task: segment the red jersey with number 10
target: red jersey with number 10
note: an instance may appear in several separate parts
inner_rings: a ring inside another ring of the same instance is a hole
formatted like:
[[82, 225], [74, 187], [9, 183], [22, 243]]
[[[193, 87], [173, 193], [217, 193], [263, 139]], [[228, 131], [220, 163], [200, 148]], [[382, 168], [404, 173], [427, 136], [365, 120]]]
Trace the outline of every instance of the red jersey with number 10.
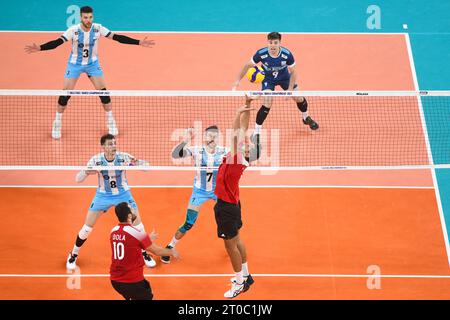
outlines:
[[239, 181], [244, 171], [249, 165], [249, 163], [245, 159], [241, 152], [237, 154], [232, 157], [230, 152], [224, 158], [222, 163], [219, 167], [217, 175], [216, 183], [215, 194], [218, 198], [224, 201], [229, 203], [238, 204], [239, 200]]
[[110, 238], [112, 253], [112, 262], [110, 268], [110, 279], [118, 282], [131, 283], [138, 282], [144, 280], [143, 271], [144, 262], [143, 260], [142, 249], [148, 248], [152, 243], [148, 234], [135, 228], [131, 224], [121, 223], [113, 228], [111, 232]]

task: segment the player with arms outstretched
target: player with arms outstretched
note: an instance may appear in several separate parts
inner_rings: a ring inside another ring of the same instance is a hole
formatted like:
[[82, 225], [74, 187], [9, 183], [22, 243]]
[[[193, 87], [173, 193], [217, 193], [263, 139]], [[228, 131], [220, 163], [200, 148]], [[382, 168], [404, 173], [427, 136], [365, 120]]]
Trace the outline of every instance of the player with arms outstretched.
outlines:
[[[145, 233], [145, 229], [140, 217], [137, 205], [131, 194], [128, 184], [125, 170], [103, 170], [99, 171], [91, 170], [82, 170], [76, 175], [76, 180], [79, 184], [84, 181], [88, 175], [97, 174], [99, 184], [94, 198], [89, 208], [85, 221], [77, 236], [75, 244], [67, 259], [66, 268], [73, 271], [76, 267], [76, 262], [80, 248], [87, 239], [99, 217], [105, 213], [110, 207], [115, 206], [122, 202], [128, 203], [136, 216], [136, 218], [133, 223], [134, 227]], [[145, 160], [138, 160], [128, 153], [117, 151], [115, 136], [108, 134], [101, 137], [100, 142], [104, 152], [98, 154], [92, 157], [87, 164], [88, 167], [97, 166], [122, 166], [149, 165]], [[142, 253], [144, 261], [147, 267], [153, 267], [157, 264], [147, 252], [143, 249]]]
[[[295, 60], [293, 54], [286, 48], [281, 46], [281, 34], [277, 32], [272, 32], [267, 35], [268, 42], [268, 46], [257, 51], [247, 64], [243, 66], [232, 88], [233, 91], [238, 88], [240, 81], [246, 73], [248, 69], [256, 64], [260, 63], [265, 73], [265, 77], [262, 83], [261, 91], [274, 91], [276, 86], [280, 86], [284, 90], [293, 91], [298, 90], [297, 79], [297, 72], [295, 66]], [[253, 139], [259, 139], [259, 135], [261, 131], [262, 125], [269, 113], [272, 103], [271, 97], [264, 97], [263, 103], [257, 114]], [[317, 130], [320, 126], [308, 115], [308, 101], [303, 97], [292, 97], [296, 103], [299, 110], [301, 111], [304, 124], [309, 126], [313, 130]]]
[[[146, 47], [150, 47], [154, 45], [154, 41], [146, 38], [142, 40], [138, 40], [119, 34], [115, 34], [100, 24], [93, 23], [93, 8], [86, 6], [80, 9], [80, 23], [71, 27], [62, 35], [57, 39], [46, 43], [39, 46], [34, 43], [25, 47], [26, 53], [32, 53], [40, 51], [51, 50], [70, 40], [72, 41], [71, 51], [65, 75], [63, 90], [73, 90], [81, 73], [86, 73], [96, 90], [106, 90], [106, 85], [103, 72], [100, 66], [98, 58], [98, 44], [101, 36], [126, 44], [139, 45]], [[71, 96], [59, 96], [56, 115], [52, 128], [52, 136], [55, 140], [61, 138], [62, 115], [65, 110]], [[107, 122], [108, 132], [113, 135], [118, 135], [118, 129], [112, 113], [111, 98], [104, 94], [100, 99], [107, 116]]]

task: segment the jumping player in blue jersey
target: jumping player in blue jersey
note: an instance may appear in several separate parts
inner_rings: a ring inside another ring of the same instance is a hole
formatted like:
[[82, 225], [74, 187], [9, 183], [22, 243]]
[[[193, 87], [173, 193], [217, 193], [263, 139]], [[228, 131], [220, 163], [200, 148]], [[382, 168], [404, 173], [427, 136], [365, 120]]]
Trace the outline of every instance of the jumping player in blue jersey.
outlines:
[[[193, 158], [196, 167], [198, 167], [194, 181], [193, 191], [188, 206], [185, 221], [177, 230], [172, 240], [165, 248], [174, 248], [176, 244], [193, 226], [197, 219], [199, 211], [203, 203], [209, 200], [218, 200], [214, 193], [217, 173], [217, 169], [211, 168], [218, 168], [222, 161], [223, 156], [229, 152], [228, 148], [216, 145], [219, 137], [219, 128], [214, 125], [206, 128], [204, 135], [204, 143], [200, 146], [187, 146], [193, 137], [193, 129], [189, 127], [182, 142], [175, 147], [172, 153], [172, 159], [178, 159], [190, 156]], [[170, 263], [170, 256], [162, 256], [161, 261], [165, 263]]]
[[[100, 66], [98, 58], [98, 44], [101, 36], [126, 44], [139, 45], [146, 47], [150, 47], [154, 45], [154, 41], [145, 39], [141, 40], [137, 40], [123, 35], [115, 34], [100, 24], [93, 23], [93, 8], [86, 6], [80, 9], [80, 24], [72, 26], [57, 39], [46, 43], [39, 46], [34, 44], [25, 47], [25, 52], [30, 53], [54, 49], [57, 47], [70, 40], [72, 41], [71, 52], [65, 74], [63, 90], [73, 90], [78, 79], [82, 73], [86, 73], [96, 90], [106, 90], [106, 85], [103, 72]], [[52, 128], [52, 135], [53, 139], [61, 139], [62, 115], [65, 110], [71, 96], [59, 96], [56, 116]], [[100, 99], [107, 116], [107, 122], [108, 132], [113, 135], [118, 135], [118, 129], [112, 113], [111, 100], [109, 96], [100, 96]]]
[[[79, 184], [84, 181], [88, 175], [94, 174], [98, 174], [98, 187], [94, 198], [90, 206], [83, 226], [77, 236], [75, 244], [67, 259], [66, 268], [73, 271], [76, 267], [76, 262], [80, 248], [87, 239], [99, 217], [106, 212], [110, 207], [115, 206], [122, 202], [128, 203], [137, 217], [133, 224], [135, 228], [145, 232], [144, 226], [140, 217], [137, 205], [131, 194], [128, 184], [125, 170], [104, 170], [100, 171], [90, 170], [82, 170], [76, 175], [76, 180]], [[117, 151], [115, 137], [109, 133], [101, 137], [100, 142], [104, 152], [98, 154], [92, 157], [87, 164], [88, 167], [97, 166], [122, 166], [149, 165], [145, 160], [138, 160], [131, 155], [127, 153]], [[143, 249], [143, 259], [147, 267], [155, 267], [156, 263]]]
[[[265, 72], [265, 78], [262, 83], [261, 91], [273, 91], [276, 86], [280, 86], [283, 90], [293, 91], [298, 90], [297, 79], [294, 56], [288, 49], [281, 46], [281, 34], [277, 32], [272, 32], [267, 35], [268, 42], [268, 46], [257, 51], [247, 64], [246, 63], [239, 73], [238, 77], [233, 86], [232, 90], [236, 90], [239, 85], [240, 81], [244, 76], [249, 68], [256, 64], [260, 63]], [[259, 110], [256, 117], [256, 122], [254, 134], [251, 138], [258, 140], [262, 125], [270, 110], [272, 102], [271, 97], [264, 97], [263, 104]], [[308, 115], [308, 105], [307, 100], [303, 97], [293, 97], [293, 98], [302, 114], [303, 123], [308, 126], [313, 130], [317, 130], [320, 126]]]

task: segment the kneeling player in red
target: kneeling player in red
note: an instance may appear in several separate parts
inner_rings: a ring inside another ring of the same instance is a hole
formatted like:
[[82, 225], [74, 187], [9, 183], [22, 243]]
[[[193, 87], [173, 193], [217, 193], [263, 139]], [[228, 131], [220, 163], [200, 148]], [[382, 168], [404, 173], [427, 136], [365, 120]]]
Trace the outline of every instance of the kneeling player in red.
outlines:
[[149, 282], [144, 278], [143, 269], [144, 264], [141, 251], [142, 249], [147, 250], [158, 256], [172, 256], [178, 259], [179, 253], [174, 249], [163, 248], [151, 242], [156, 240], [157, 235], [153, 231], [150, 235], [132, 226], [132, 223], [137, 217], [126, 202], [122, 202], [115, 207], [115, 212], [120, 224], [112, 229], [110, 238], [112, 253], [112, 261], [110, 269], [110, 277], [111, 283], [115, 290], [123, 296], [127, 300], [152, 300], [153, 294]]
[[247, 291], [254, 281], [248, 270], [246, 251], [245, 245], [240, 238], [239, 231], [242, 226], [241, 211], [241, 206], [239, 198], [239, 181], [242, 174], [250, 162], [258, 159], [260, 152], [260, 145], [250, 147], [249, 140], [246, 136], [246, 132], [248, 128], [250, 111], [254, 109], [250, 107], [251, 102], [254, 98], [246, 97], [246, 105], [237, 109], [233, 127], [234, 132], [231, 150], [224, 158], [218, 170], [215, 192], [218, 199], [214, 208], [218, 237], [223, 238], [226, 249], [231, 261], [236, 276], [232, 280], [231, 289], [224, 293], [225, 298], [233, 298], [243, 292]]

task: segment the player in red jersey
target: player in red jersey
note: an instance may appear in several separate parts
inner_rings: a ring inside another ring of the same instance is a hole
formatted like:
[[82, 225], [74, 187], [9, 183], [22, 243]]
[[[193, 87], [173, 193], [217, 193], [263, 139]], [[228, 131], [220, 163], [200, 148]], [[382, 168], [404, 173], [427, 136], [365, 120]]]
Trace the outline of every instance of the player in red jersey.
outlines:
[[218, 237], [223, 238], [226, 250], [230, 258], [236, 276], [232, 280], [232, 284], [231, 289], [224, 293], [225, 298], [233, 298], [243, 292], [247, 291], [254, 281], [249, 272], [248, 268], [245, 244], [240, 240], [239, 231], [242, 226], [241, 211], [241, 206], [239, 196], [239, 181], [244, 170], [248, 167], [250, 162], [258, 159], [260, 151], [260, 146], [258, 145], [251, 147], [246, 133], [248, 128], [251, 106], [251, 102], [255, 98], [246, 97], [246, 105], [237, 109], [233, 127], [234, 132], [231, 150], [224, 158], [222, 163], [219, 168], [217, 176], [215, 192], [218, 199], [214, 208], [217, 227]]
[[110, 268], [110, 278], [113, 288], [127, 300], [152, 300], [153, 294], [149, 282], [144, 278], [143, 269], [144, 263], [142, 257], [141, 249], [147, 250], [156, 255], [161, 256], [172, 256], [178, 259], [179, 255], [175, 249], [163, 248], [152, 242], [158, 237], [153, 231], [150, 235], [133, 227], [132, 223], [137, 217], [126, 202], [122, 202], [115, 207], [115, 212], [120, 224], [112, 229], [110, 238], [112, 253], [112, 262]]

